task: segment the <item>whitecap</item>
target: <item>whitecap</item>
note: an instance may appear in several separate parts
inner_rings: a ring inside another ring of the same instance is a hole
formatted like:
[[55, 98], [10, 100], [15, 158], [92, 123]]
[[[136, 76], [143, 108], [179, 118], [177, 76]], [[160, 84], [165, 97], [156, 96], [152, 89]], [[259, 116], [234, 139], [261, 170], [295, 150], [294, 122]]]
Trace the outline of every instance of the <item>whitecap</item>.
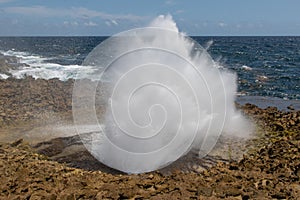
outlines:
[[253, 69], [251, 67], [244, 65], [241, 67], [243, 70], [250, 71]]
[[9, 78], [9, 76], [5, 74], [0, 74], [0, 79], [5, 79]]
[[[6, 51], [0, 51], [4, 56], [14, 56], [18, 58], [18, 62], [26, 65], [20, 65], [18, 68], [9, 70], [9, 74], [10, 72], [14, 78], [21, 79], [27, 76], [31, 76], [36, 79], [40, 78], [48, 80], [48, 79], [57, 78], [63, 81], [77, 77], [82, 78], [86, 77], [90, 73], [94, 71], [93, 67], [88, 66], [74, 65], [63, 65], [55, 63], [48, 62], [46, 61], [50, 60], [54, 58], [45, 57], [27, 52], [16, 51], [12, 50]], [[2, 75], [3, 79], [8, 77]]]

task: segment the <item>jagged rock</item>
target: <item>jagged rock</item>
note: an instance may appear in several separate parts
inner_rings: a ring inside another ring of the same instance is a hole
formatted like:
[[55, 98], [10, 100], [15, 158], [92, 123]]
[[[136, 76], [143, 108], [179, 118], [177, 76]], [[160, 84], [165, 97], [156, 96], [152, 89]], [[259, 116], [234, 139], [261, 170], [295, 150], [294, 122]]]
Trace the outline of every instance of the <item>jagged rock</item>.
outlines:
[[[205, 199], [209, 198], [265, 199], [279, 198], [284, 199], [298, 199], [300, 192], [300, 111], [283, 112], [273, 107], [261, 109], [254, 105], [248, 104], [242, 106], [243, 112], [253, 119], [263, 130], [260, 137], [256, 138], [253, 145], [240, 161], [214, 163], [200, 172], [186, 172], [175, 170], [168, 174], [157, 172], [148, 173], [137, 175], [129, 175], [109, 169], [104, 170], [103, 166], [89, 164], [98, 162], [86, 151], [77, 152], [62, 156], [64, 149], [80, 142], [79, 138], [74, 137], [56, 138], [50, 141], [41, 143], [33, 148], [19, 140], [11, 144], [0, 144], [0, 199], [103, 199], [142, 199], [181, 199], [186, 198]], [[46, 115], [45, 111], [61, 113], [70, 112], [71, 108], [71, 98], [73, 81], [62, 82], [57, 79], [45, 80], [36, 80], [30, 77], [20, 80], [14, 79], [0, 80], [0, 122], [7, 124], [14, 123], [19, 120], [24, 121], [30, 121], [42, 115]]]

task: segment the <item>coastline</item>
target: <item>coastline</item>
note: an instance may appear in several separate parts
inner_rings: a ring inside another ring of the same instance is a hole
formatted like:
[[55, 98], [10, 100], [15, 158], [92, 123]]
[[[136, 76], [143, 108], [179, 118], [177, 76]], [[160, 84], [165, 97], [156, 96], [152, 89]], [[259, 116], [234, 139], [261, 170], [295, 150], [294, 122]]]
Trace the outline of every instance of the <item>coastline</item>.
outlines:
[[[37, 119], [42, 115], [48, 112], [69, 115], [71, 116], [72, 108], [72, 94], [74, 79], [69, 79], [66, 81], [62, 81], [57, 78], [47, 80], [43, 79], [36, 79], [30, 76], [28, 76], [22, 79], [10, 78], [4, 79], [0, 79], [0, 103], [1, 107], [0, 114], [0, 127], [6, 125], [13, 124], [19, 121], [24, 122]], [[300, 111], [300, 100], [287, 100], [274, 97], [252, 96], [237, 96], [236, 101], [235, 102], [241, 106], [245, 105], [248, 103], [255, 105], [262, 109], [266, 109], [269, 107], [275, 107], [281, 111]]]
[[[72, 91], [73, 79], [65, 82], [56, 79], [44, 80], [27, 77], [23, 79], [9, 78], [0, 82], [0, 177], [4, 184], [0, 186], [0, 198], [25, 198], [37, 196], [41, 198], [139, 198], [178, 198], [182, 197], [221, 198], [239, 197], [243, 199], [252, 198], [277, 198], [298, 197], [300, 193], [300, 111], [297, 104], [284, 100], [279, 104], [279, 100], [257, 97], [243, 97], [237, 100], [237, 107], [256, 123], [259, 128], [256, 137], [250, 139], [251, 143], [246, 143], [247, 152], [239, 152], [241, 159], [232, 159], [234, 151], [227, 148], [228, 155], [225, 160], [209, 157], [206, 161], [213, 160], [203, 169], [198, 171], [192, 167], [185, 170], [176, 166], [172, 168], [165, 174], [163, 170], [139, 175], [126, 175], [97, 164], [90, 166], [83, 165], [94, 158], [81, 148], [78, 138], [72, 134], [66, 135], [72, 131], [68, 126], [72, 120]], [[43, 134], [51, 130], [45, 137], [32, 137], [40, 133]], [[67, 128], [65, 130], [53, 129], [53, 125]], [[253, 105], [256, 99], [260, 107]], [[278, 104], [279, 109], [266, 106], [273, 106]], [[81, 152], [77, 156], [73, 151]], [[190, 158], [182, 162], [187, 164]], [[60, 130], [62, 134], [54, 135]], [[205, 160], [197, 160], [201, 163]], [[80, 159], [85, 161], [80, 163]]]
[[295, 100], [283, 99], [277, 97], [273, 97], [255, 96], [237, 96], [236, 102], [242, 105], [244, 105], [248, 103], [253, 104], [259, 107], [260, 108], [264, 109], [268, 107], [275, 107], [279, 110], [284, 111], [300, 110], [300, 102], [299, 100]]

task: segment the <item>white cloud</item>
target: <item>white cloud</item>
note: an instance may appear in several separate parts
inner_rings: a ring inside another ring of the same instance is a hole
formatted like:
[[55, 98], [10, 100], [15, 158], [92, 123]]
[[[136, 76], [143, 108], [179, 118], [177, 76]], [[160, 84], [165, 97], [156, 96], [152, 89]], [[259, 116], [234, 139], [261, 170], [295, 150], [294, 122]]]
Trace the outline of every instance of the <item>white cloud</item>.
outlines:
[[87, 22], [85, 22], [84, 25], [87, 26], [94, 27], [92, 26], [97, 26], [99, 25], [91, 21]]
[[15, 1], [13, 0], [0, 0], [0, 3], [5, 3]]
[[222, 28], [227, 26], [227, 24], [223, 22], [219, 22], [218, 25], [219, 27], [223, 27]]
[[111, 23], [115, 25], [119, 25], [118, 24], [116, 20], [111, 20]]
[[165, 3], [167, 5], [175, 5], [177, 3], [173, 0], [166, 0]]
[[120, 24], [115, 20], [108, 20], [104, 22], [106, 23], [105, 24], [108, 26], [116, 25], [114, 26], [116, 26]]
[[3, 9], [5, 12], [10, 13], [25, 15], [39, 16], [42, 17], [65, 17], [82, 18], [86, 19], [99, 17], [98, 18], [110, 20], [129, 20], [136, 21], [144, 19], [144, 17], [130, 14], [123, 15], [121, 14], [110, 14], [103, 12], [89, 9], [81, 7], [73, 7], [69, 9], [61, 9], [51, 8], [43, 6], [30, 6], [28, 7], [24, 6], [20, 6], [18, 7], [7, 7]]
[[56, 9], [47, 8], [43, 6], [33, 6], [31, 7], [7, 7], [3, 9], [5, 12], [10, 13], [26, 15], [36, 15], [48, 17], [49, 16], [65, 16], [68, 14], [65, 12], [60, 11], [62, 10]]
[[80, 24], [76, 21], [71, 21], [73, 22], [65, 21], [62, 23], [66, 26], [70, 26], [68, 25], [73, 26], [77, 26]]

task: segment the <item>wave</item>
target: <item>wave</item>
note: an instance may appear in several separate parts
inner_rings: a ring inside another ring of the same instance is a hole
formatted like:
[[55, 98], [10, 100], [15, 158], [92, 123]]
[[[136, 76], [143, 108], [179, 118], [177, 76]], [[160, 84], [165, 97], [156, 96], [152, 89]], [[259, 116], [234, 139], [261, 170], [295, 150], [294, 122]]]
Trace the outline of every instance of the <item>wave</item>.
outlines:
[[5, 56], [13, 56], [19, 58], [21, 63], [27, 64], [30, 65], [34, 65], [42, 63], [45, 60], [47, 60], [47, 58], [44, 58], [38, 55], [31, 54], [27, 52], [23, 52], [11, 50], [7, 50], [9, 51], [0, 51], [0, 53], [4, 55]]
[[10, 75], [6, 74], [0, 74], [0, 79], [6, 79], [11, 76], [18, 79], [21, 79], [27, 76], [31, 76], [36, 79], [40, 78], [48, 80], [48, 79], [57, 78], [60, 80], [65, 81], [69, 79], [78, 78], [83, 78], [94, 71], [93, 67], [89, 66], [75, 65], [64, 65], [56, 63], [48, 62], [56, 59], [59, 57], [45, 57], [38, 55], [25, 52], [16, 51], [12, 50], [6, 51], [0, 51], [0, 54], [7, 56], [12, 56], [18, 58], [18, 63], [12, 63], [15, 64], [22, 64], [15, 68], [11, 69], [8, 71]]
[[0, 79], [5, 79], [9, 78], [9, 76], [5, 74], [0, 74]]
[[250, 71], [253, 69], [251, 67], [244, 65], [241, 67], [243, 70]]

